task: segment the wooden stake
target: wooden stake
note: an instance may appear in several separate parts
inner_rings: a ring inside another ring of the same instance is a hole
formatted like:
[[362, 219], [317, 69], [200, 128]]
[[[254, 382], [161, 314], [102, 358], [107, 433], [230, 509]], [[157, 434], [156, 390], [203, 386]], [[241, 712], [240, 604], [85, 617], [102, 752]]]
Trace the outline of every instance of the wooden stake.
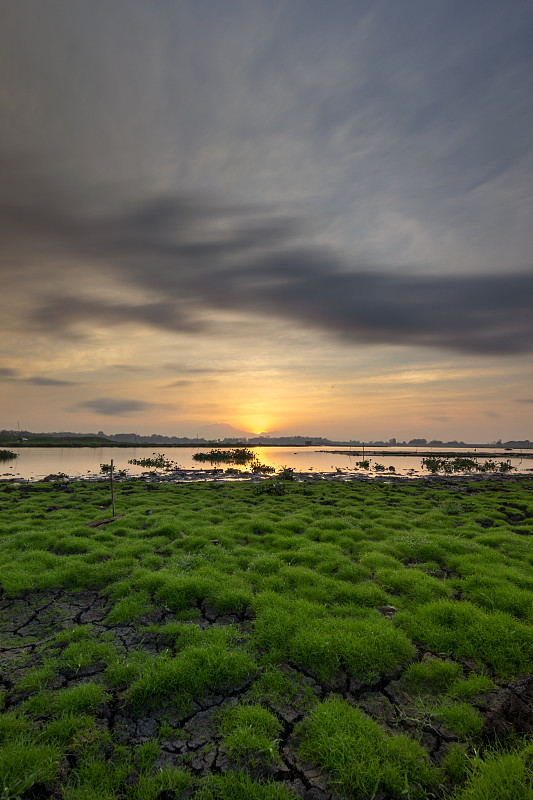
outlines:
[[115, 516], [115, 506], [114, 493], [113, 474], [114, 464], [113, 459], [111, 459], [110, 470], [110, 483], [112, 503], [112, 512], [114, 518]]

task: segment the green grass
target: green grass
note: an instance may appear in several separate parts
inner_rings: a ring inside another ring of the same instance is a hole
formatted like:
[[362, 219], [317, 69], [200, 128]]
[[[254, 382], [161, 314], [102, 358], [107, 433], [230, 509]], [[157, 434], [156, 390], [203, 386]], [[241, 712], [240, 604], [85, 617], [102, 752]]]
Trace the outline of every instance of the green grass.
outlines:
[[193, 646], [184, 649], [177, 657], [172, 657], [165, 652], [146, 663], [129, 688], [125, 698], [136, 708], [166, 698], [173, 698], [174, 702], [185, 707], [189, 701], [196, 697], [200, 698], [209, 691], [231, 689], [245, 681], [255, 673], [257, 668], [252, 656], [239, 648], [229, 649], [222, 644], [215, 643], [197, 647]]
[[297, 800], [297, 795], [292, 791], [271, 781], [261, 782], [252, 779], [245, 773], [239, 771], [222, 775], [209, 775], [203, 782], [199, 790], [194, 796], [194, 800]]
[[482, 714], [466, 702], [454, 702], [444, 701], [432, 709], [432, 713], [436, 720], [443, 723], [462, 739], [480, 734], [484, 720]]
[[419, 744], [405, 735], [389, 735], [374, 721], [342, 699], [331, 699], [316, 706], [302, 725], [302, 740], [300, 755], [316, 764], [328, 773], [334, 786], [355, 796], [372, 796], [380, 787], [397, 798], [408, 792], [410, 797], [425, 797], [425, 790], [436, 782], [436, 772], [430, 768], [427, 754]]
[[[46, 791], [69, 800], [134, 800], [188, 792], [193, 800], [288, 800], [296, 795], [276, 775], [288, 753], [321, 771], [323, 785], [349, 797], [372, 797], [375, 790], [391, 797], [426, 798], [435, 790], [443, 800], [531, 800], [532, 752], [516, 733], [485, 751], [480, 732], [493, 691], [533, 669], [533, 497], [529, 480], [464, 484], [299, 483], [275, 479], [271, 484], [167, 485], [151, 487], [132, 480], [115, 484], [117, 511], [125, 516], [98, 529], [86, 524], [111, 515], [108, 482], [0, 486], [0, 653], [3, 680], [0, 701], [0, 800]], [[204, 755], [204, 741], [168, 753], [174, 742], [196, 742], [189, 724], [198, 712], [207, 715], [206, 755], [220, 747], [233, 761], [235, 772], [201, 775], [191, 763]], [[444, 745], [434, 764], [416, 737], [415, 721], [424, 735], [443, 729], [456, 746]], [[391, 713], [378, 688], [392, 686], [404, 705]], [[368, 696], [377, 699], [374, 718], [357, 707]], [[379, 612], [382, 606], [395, 606], [389, 617]]]
[[0, 799], [5, 800], [16, 800], [24, 792], [37, 782], [49, 785], [56, 779], [59, 771], [61, 752], [57, 746], [50, 744], [38, 744], [22, 737], [4, 744], [0, 749]]
[[261, 760], [271, 763], [279, 760], [279, 736], [282, 726], [276, 716], [266, 708], [258, 704], [251, 704], [247, 705], [237, 705], [227, 710], [220, 721], [219, 728], [222, 735], [225, 749], [232, 758], [238, 760], [244, 757], [251, 765], [256, 764]]
[[410, 636], [434, 652], [453, 654], [457, 657], [471, 659], [480, 665], [492, 669], [495, 674], [503, 677], [528, 671], [533, 665], [533, 627], [518, 621], [509, 614], [483, 611], [470, 602], [445, 600], [422, 605], [411, 612], [400, 612], [397, 616], [397, 624]]
[[483, 759], [476, 757], [471, 759], [468, 770], [469, 776], [466, 786], [455, 795], [455, 800], [533, 800], [533, 751], [531, 743], [522, 750], [518, 750], [513, 752], [501, 753], [494, 751], [486, 753]]

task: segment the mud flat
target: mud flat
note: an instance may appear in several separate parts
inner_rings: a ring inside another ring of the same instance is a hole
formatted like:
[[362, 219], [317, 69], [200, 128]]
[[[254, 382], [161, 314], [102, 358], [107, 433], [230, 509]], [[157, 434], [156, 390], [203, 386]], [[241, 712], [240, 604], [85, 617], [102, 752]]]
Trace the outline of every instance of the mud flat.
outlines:
[[0, 797], [122, 800], [219, 799], [452, 798], [504, 797], [531, 798], [533, 751], [533, 479], [522, 476], [427, 477], [410, 481], [387, 475], [381, 481], [330, 475], [294, 480], [224, 481], [215, 474], [203, 482], [192, 482], [182, 475], [125, 479], [115, 485], [115, 519], [107, 480], [60, 480], [0, 485]]

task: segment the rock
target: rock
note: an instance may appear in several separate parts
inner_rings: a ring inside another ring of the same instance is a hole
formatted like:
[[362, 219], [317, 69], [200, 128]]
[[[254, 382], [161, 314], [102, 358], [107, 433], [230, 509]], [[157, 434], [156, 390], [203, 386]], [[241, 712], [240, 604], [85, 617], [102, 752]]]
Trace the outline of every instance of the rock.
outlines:
[[383, 615], [389, 617], [393, 617], [397, 611], [397, 607], [390, 605], [385, 605], [387, 606], [382, 606], [376, 607], [376, 610], [382, 614]]

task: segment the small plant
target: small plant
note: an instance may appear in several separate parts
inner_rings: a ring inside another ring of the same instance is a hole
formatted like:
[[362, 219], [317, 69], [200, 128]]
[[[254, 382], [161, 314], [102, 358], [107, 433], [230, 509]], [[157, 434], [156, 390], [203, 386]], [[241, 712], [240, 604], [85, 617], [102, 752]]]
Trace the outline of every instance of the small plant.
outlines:
[[266, 473], [275, 473], [275, 468], [271, 466], [261, 463], [258, 459], [254, 458], [250, 465], [250, 469], [253, 474]]
[[0, 449], [0, 461], [5, 461], [15, 459], [19, 456], [18, 455], [12, 451], [4, 449]]
[[295, 480], [295, 473], [294, 469], [286, 466], [285, 466], [278, 469], [277, 477], [282, 480], [292, 481]]
[[433, 658], [428, 658], [423, 661], [415, 663], [409, 666], [405, 674], [405, 680], [414, 687], [431, 691], [438, 692], [444, 691], [461, 676], [463, 671], [461, 665], [452, 661]]
[[465, 702], [451, 702], [444, 699], [441, 703], [431, 709], [431, 713], [438, 721], [442, 722], [449, 728], [462, 738], [478, 735], [483, 727], [484, 719], [480, 712], [469, 704]]
[[279, 482], [272, 480], [268, 480], [259, 484], [255, 487], [255, 494], [267, 494], [276, 496], [280, 496], [285, 494], [287, 490], [283, 484]]

